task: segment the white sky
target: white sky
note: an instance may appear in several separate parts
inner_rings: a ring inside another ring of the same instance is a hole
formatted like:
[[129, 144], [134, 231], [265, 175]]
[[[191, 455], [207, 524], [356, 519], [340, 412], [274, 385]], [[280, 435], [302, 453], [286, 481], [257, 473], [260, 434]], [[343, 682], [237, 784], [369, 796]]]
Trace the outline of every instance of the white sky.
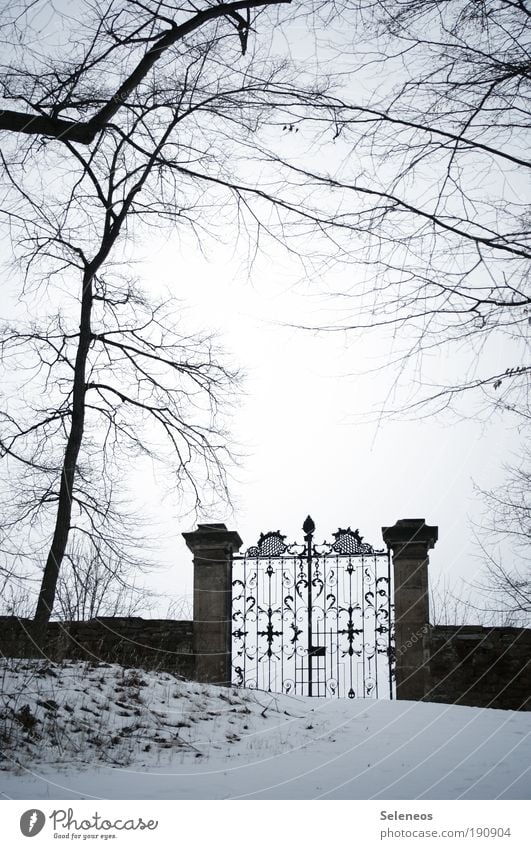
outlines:
[[[232, 431], [244, 456], [231, 484], [234, 508], [218, 509], [207, 517], [212, 521], [223, 521], [241, 534], [245, 548], [255, 543], [260, 532], [279, 529], [291, 540], [302, 541], [301, 523], [309, 512], [315, 520], [317, 540], [329, 539], [338, 526], [356, 528], [375, 547], [383, 546], [380, 528], [401, 518], [420, 517], [440, 528], [440, 539], [431, 557], [432, 574], [472, 580], [480, 565], [474, 550], [471, 522], [480, 520], [481, 503], [474, 493], [473, 482], [487, 488], [502, 478], [501, 467], [511, 448], [511, 434], [501, 422], [482, 424], [443, 417], [408, 421], [385, 421], [379, 426], [360, 415], [385, 400], [392, 377], [387, 373], [356, 377], [356, 373], [370, 368], [382, 353], [382, 340], [368, 334], [360, 343], [342, 334], [317, 334], [281, 325], [293, 322], [315, 324], [331, 304], [308, 285], [293, 285], [293, 272], [270, 256], [249, 280], [245, 268], [221, 255], [219, 260], [188, 262], [170, 235], [165, 244], [154, 244], [147, 249], [140, 277], [150, 286], [165, 287], [184, 300], [186, 329], [218, 331], [225, 350], [247, 375]], [[155, 497], [154, 508], [161, 517], [160, 530], [169, 568], [151, 579], [156, 587], [177, 594], [191, 592], [191, 557], [179, 534], [196, 526], [193, 516], [178, 520], [172, 499]], [[147, 497], [145, 472], [142, 478], [143, 495]]]

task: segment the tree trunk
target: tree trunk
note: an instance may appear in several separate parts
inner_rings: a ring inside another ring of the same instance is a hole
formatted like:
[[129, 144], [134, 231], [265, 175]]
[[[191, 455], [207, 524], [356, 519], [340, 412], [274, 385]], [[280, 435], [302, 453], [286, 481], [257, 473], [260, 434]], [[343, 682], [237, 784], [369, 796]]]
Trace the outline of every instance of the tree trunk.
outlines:
[[93, 267], [88, 267], [83, 276], [79, 341], [75, 364], [73, 388], [71, 425], [64, 456], [54, 534], [44, 570], [34, 621], [40, 626], [39, 635], [44, 639], [47, 627], [53, 608], [59, 571], [66, 549], [71, 522], [72, 502], [76, 465], [83, 437], [85, 414], [86, 365], [91, 338], [91, 314], [93, 299]]

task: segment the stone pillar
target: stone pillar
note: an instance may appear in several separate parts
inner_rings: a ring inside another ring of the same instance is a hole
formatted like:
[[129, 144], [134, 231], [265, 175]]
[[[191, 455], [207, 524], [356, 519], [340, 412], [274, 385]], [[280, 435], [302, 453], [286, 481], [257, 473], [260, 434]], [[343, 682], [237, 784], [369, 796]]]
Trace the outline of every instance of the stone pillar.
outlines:
[[438, 526], [426, 526], [424, 519], [400, 519], [391, 527], [382, 527], [383, 540], [393, 553], [394, 583], [396, 674], [396, 689], [397, 699], [408, 700], [423, 700], [429, 689], [429, 665], [430, 645], [429, 622], [428, 550], [433, 548], [438, 538]]
[[193, 649], [195, 657], [195, 679], [202, 682], [227, 685], [231, 683], [232, 639], [232, 556], [243, 544], [237, 532], [227, 530], [225, 524], [199, 524], [196, 531], [182, 534], [194, 558], [194, 626]]

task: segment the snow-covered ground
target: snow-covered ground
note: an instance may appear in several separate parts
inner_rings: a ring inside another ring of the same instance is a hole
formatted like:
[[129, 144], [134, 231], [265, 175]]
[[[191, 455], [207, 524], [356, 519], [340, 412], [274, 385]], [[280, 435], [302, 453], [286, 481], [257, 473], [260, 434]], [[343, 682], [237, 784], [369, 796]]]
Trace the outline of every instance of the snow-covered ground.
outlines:
[[407, 702], [313, 699], [202, 685], [164, 673], [152, 673], [109, 665], [66, 662], [61, 665], [35, 661], [5, 660], [0, 662], [1, 724], [0, 796], [10, 799], [408, 799], [527, 799], [531, 797], [531, 713]]

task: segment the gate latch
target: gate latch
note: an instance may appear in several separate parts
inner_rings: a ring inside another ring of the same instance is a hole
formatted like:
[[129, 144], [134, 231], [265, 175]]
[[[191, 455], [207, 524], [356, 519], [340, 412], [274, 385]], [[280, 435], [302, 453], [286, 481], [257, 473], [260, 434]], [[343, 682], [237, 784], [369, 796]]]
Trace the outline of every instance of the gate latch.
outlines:
[[309, 651], [309, 655], [314, 657], [321, 656], [325, 656], [326, 654], [326, 647], [324, 646], [312, 646]]

